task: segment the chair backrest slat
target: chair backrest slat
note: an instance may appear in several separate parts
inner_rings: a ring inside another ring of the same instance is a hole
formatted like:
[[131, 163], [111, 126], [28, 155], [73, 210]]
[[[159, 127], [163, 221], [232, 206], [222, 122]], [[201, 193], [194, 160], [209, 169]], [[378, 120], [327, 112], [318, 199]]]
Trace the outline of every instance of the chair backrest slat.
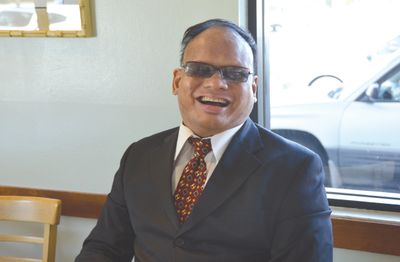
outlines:
[[44, 240], [44, 238], [42, 237], [26, 236], [14, 235], [1, 234], [3, 235], [0, 235], [0, 242], [21, 242], [37, 244], [43, 244]]
[[0, 257], [0, 262], [41, 262], [44, 260], [39, 259], [27, 258], [11, 257], [7, 256], [9, 257]]
[[31, 222], [45, 223], [54, 225], [59, 223], [59, 220], [61, 208], [61, 201], [55, 199], [36, 197], [12, 196], [0, 196], [0, 220], [20, 221]]

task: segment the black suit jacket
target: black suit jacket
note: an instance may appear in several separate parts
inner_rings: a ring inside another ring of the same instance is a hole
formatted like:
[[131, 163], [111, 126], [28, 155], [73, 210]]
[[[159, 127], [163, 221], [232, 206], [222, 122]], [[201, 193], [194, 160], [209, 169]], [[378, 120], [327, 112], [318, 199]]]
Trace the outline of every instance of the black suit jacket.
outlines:
[[171, 187], [171, 176], [173, 169], [174, 155], [178, 132], [176, 128], [145, 138], [131, 145], [124, 154], [118, 171], [115, 176], [113, 185], [96, 226], [85, 241], [81, 252], [75, 261], [130, 261], [135, 256], [135, 262], [160, 261], [164, 262], [175, 261], [189, 262], [236, 261], [250, 262], [255, 261], [319, 261], [328, 262], [332, 261], [332, 234], [329, 209], [323, 183], [323, 173], [320, 159], [316, 154], [301, 146], [285, 139], [247, 120], [240, 130], [236, 133], [220, 161], [216, 167], [192, 213], [185, 224], [179, 225], [173, 202]]

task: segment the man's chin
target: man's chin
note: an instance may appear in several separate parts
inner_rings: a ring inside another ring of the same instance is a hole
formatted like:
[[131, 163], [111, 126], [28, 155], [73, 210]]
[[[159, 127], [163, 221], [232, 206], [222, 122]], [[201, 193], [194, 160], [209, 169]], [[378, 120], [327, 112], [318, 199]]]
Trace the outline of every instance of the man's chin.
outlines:
[[206, 136], [212, 136], [227, 130], [233, 127], [232, 124], [232, 123], [227, 122], [226, 119], [220, 120], [215, 119], [204, 122], [202, 122], [199, 126], [201, 129], [202, 131], [203, 129], [202, 133], [207, 133], [208, 135]]

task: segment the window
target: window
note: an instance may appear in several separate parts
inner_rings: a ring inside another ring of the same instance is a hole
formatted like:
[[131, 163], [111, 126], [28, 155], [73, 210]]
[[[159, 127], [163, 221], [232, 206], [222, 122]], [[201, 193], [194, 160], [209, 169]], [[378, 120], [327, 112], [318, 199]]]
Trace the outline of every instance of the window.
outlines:
[[397, 12], [400, 8], [400, 1], [390, 0], [270, 0], [265, 2], [265, 34], [268, 40], [269, 82], [270, 109], [270, 127], [273, 131], [308, 147], [320, 155], [326, 174], [325, 184], [329, 192], [347, 194], [353, 196], [372, 196], [376, 199], [384, 199], [390, 196], [390, 204], [400, 204], [400, 23]]

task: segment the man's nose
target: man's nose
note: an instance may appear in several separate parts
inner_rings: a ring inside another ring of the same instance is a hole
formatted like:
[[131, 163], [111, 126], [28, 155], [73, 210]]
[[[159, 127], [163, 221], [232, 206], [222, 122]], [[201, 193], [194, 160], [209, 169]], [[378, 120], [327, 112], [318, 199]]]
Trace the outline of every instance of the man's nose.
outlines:
[[215, 87], [220, 88], [227, 89], [228, 87], [227, 81], [224, 79], [223, 74], [221, 70], [216, 70], [213, 75], [206, 79], [204, 80], [207, 82], [207, 86], [211, 87]]

